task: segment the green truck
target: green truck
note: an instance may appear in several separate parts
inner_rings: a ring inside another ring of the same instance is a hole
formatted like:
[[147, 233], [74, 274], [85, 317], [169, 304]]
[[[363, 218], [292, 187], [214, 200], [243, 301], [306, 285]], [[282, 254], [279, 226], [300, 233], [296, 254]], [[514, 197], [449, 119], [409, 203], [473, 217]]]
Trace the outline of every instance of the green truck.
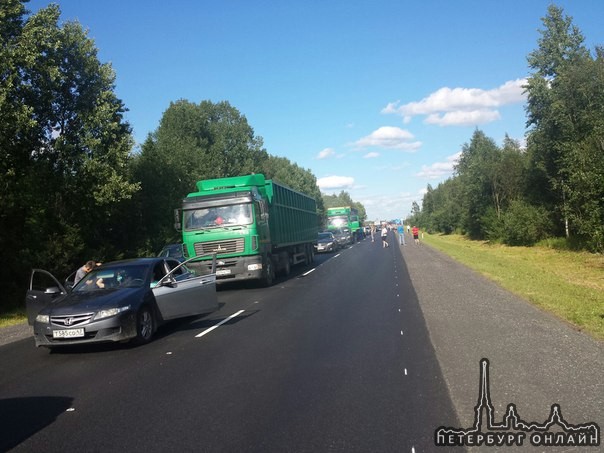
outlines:
[[363, 235], [360, 223], [357, 209], [347, 206], [349, 207], [334, 207], [326, 209], [327, 225], [328, 230], [332, 230], [346, 228], [350, 230], [353, 238], [353, 242], [362, 239]]
[[[215, 252], [217, 256], [216, 276], [219, 282], [239, 280], [259, 280], [266, 286], [271, 286], [276, 273], [289, 274], [291, 265], [313, 262], [318, 232], [318, 221], [315, 199], [272, 180], [268, 180], [261, 174], [197, 181], [197, 192], [189, 193], [183, 201], [182, 208], [175, 211], [176, 227], [181, 232], [186, 254], [192, 257]], [[201, 260], [189, 265], [202, 273], [209, 271], [212, 262]]]

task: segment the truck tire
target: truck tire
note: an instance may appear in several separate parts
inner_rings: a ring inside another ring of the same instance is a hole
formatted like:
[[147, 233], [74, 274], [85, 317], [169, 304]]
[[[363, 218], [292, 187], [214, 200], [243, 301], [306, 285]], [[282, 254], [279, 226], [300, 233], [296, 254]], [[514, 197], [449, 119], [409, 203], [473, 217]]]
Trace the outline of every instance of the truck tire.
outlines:
[[275, 277], [274, 268], [271, 257], [266, 257], [263, 267], [263, 275], [261, 283], [263, 287], [268, 287], [272, 286]]

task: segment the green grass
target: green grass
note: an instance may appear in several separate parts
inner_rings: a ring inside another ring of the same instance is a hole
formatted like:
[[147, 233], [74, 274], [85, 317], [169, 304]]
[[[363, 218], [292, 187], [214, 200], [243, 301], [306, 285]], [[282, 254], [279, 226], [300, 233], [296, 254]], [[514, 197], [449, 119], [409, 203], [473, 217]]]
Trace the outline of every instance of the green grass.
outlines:
[[27, 319], [26, 315], [24, 311], [19, 309], [15, 309], [7, 312], [0, 313], [0, 328], [12, 325], [21, 323], [26, 321]]
[[548, 243], [533, 247], [511, 247], [470, 240], [458, 235], [431, 235], [425, 234], [424, 242], [448, 255], [537, 306], [552, 313], [598, 339], [604, 339], [604, 256], [565, 250]]

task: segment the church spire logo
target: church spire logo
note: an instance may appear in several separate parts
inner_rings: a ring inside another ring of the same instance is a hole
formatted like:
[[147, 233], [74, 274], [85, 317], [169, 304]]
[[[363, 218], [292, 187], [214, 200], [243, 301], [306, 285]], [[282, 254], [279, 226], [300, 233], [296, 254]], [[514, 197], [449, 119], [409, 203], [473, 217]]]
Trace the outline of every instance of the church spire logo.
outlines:
[[514, 404], [509, 404], [505, 415], [500, 423], [495, 422], [494, 409], [490, 394], [489, 369], [489, 359], [483, 358], [480, 362], [480, 384], [478, 400], [474, 410], [474, 426], [466, 429], [460, 428], [440, 427], [435, 430], [435, 445], [440, 446], [515, 446], [521, 446], [529, 443], [534, 446], [600, 446], [600, 428], [595, 422], [575, 425], [568, 422], [563, 418], [561, 409], [558, 404], [552, 404], [549, 416], [544, 423], [528, 422], [521, 419]]

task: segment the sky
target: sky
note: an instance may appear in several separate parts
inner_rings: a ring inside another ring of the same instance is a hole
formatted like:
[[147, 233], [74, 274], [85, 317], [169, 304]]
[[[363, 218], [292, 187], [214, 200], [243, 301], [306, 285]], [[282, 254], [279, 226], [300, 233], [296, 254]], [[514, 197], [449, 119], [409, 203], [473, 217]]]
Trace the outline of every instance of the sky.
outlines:
[[[323, 194], [337, 194], [344, 190], [365, 207], [368, 220], [406, 219], [414, 201], [420, 205], [428, 184], [434, 187], [452, 176], [457, 157], [478, 128], [501, 146], [506, 135], [525, 144], [526, 125], [524, 80], [530, 73], [526, 56], [536, 48], [550, 0], [290, 0], [170, 0], [56, 0], [62, 12], [61, 22], [78, 21], [95, 43], [101, 63], [110, 63], [116, 74], [116, 93], [128, 109], [126, 116], [138, 145], [158, 128], [161, 117], [171, 102], [184, 99], [194, 103], [227, 101], [245, 117], [269, 154], [286, 158], [313, 173]], [[560, 0], [553, 2], [572, 18], [591, 50], [604, 43], [604, 0]], [[50, 1], [32, 0], [26, 6], [32, 13], [48, 5]]]

